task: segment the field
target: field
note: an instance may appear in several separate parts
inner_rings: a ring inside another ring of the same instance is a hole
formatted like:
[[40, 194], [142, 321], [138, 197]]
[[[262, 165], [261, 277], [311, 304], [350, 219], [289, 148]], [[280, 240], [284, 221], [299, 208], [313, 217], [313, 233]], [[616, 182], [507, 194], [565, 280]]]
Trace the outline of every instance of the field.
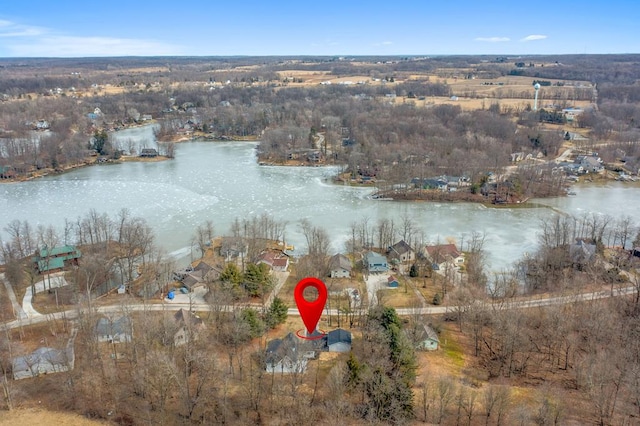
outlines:
[[[395, 86], [405, 81], [418, 81], [448, 84], [453, 92], [453, 97], [439, 97], [411, 98], [399, 95], [386, 100], [391, 103], [398, 104], [411, 104], [422, 107], [447, 104], [460, 106], [463, 110], [470, 111], [481, 109], [487, 109], [493, 104], [497, 104], [503, 109], [510, 109], [516, 111], [521, 111], [533, 107], [534, 91], [532, 85], [533, 79], [529, 77], [513, 76], [505, 76], [493, 79], [444, 77], [432, 74], [418, 74], [414, 73], [396, 76], [394, 83], [385, 82], [377, 78], [373, 78], [365, 74], [358, 74], [345, 77], [338, 77], [327, 71], [288, 70], [279, 73], [281, 79], [286, 80], [289, 87], [301, 86], [306, 87], [328, 84], [385, 86], [392, 93]], [[540, 88], [538, 104], [539, 108], [549, 107], [554, 104], [554, 99], [571, 98], [571, 94], [576, 88], [585, 91], [592, 90], [591, 84], [587, 82], [582, 82], [558, 80], [551, 80], [552, 84], [560, 85]], [[566, 106], [585, 107], [590, 105], [590, 101], [576, 99]], [[455, 75], [461, 74], [460, 70], [456, 70]]]

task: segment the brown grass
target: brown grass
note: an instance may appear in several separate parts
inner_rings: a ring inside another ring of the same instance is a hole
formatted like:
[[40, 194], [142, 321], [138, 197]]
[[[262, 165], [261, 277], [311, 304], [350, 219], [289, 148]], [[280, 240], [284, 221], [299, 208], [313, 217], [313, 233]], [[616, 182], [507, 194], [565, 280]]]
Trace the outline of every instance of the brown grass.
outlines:
[[112, 423], [108, 422], [88, 419], [77, 414], [53, 411], [37, 408], [23, 408], [1, 413], [0, 418], [0, 426], [26, 425], [35, 426], [48, 426], [58, 424], [68, 426], [80, 426], [107, 425]]
[[421, 301], [417, 296], [412, 288], [405, 283], [404, 279], [400, 278], [400, 283], [398, 288], [391, 288], [379, 290], [377, 294], [379, 303], [396, 308], [408, 308], [421, 306]]

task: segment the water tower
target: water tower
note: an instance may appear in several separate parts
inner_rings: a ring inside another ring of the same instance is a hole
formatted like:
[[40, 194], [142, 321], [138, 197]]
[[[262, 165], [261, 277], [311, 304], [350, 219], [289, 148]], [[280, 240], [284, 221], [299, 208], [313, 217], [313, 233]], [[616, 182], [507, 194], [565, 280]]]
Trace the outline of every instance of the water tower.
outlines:
[[534, 98], [534, 103], [533, 110], [536, 111], [537, 111], [538, 95], [539, 90], [541, 86], [540, 85], [539, 83], [536, 83], [534, 86], [535, 93]]

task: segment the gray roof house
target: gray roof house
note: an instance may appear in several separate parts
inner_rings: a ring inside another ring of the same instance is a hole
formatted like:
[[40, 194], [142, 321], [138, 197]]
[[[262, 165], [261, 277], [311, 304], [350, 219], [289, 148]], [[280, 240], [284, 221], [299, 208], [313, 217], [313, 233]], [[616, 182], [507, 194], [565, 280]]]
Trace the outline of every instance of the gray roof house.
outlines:
[[17, 380], [36, 377], [40, 375], [63, 372], [73, 370], [74, 362], [73, 345], [69, 345], [65, 351], [47, 347], [41, 347], [37, 349], [30, 354], [18, 357], [12, 359], [13, 380]]
[[364, 260], [364, 265], [370, 273], [387, 272], [389, 268], [386, 257], [372, 251], [365, 253]]
[[310, 343], [299, 338], [292, 333], [288, 333], [283, 339], [276, 339], [268, 342], [266, 351], [265, 364], [265, 370], [270, 373], [281, 373], [285, 374], [298, 373], [303, 373], [306, 371], [308, 360], [315, 358], [316, 355], [312, 345]]
[[121, 316], [120, 318], [114, 319], [103, 317], [99, 319], [96, 325], [95, 330], [96, 335], [99, 342], [119, 343], [124, 342], [131, 342], [132, 338], [132, 326], [131, 319], [126, 316]]
[[350, 277], [352, 269], [351, 261], [347, 257], [342, 254], [336, 254], [330, 258], [329, 262], [329, 266], [330, 272], [329, 274], [331, 278], [346, 278]]
[[582, 265], [591, 261], [594, 257], [596, 253], [597, 248], [595, 244], [588, 243], [581, 239], [579, 239], [576, 243], [569, 246], [569, 253], [572, 263]]
[[407, 244], [403, 239], [389, 248], [388, 253], [390, 258], [394, 259], [401, 263], [408, 262], [415, 260], [415, 252], [408, 243]]

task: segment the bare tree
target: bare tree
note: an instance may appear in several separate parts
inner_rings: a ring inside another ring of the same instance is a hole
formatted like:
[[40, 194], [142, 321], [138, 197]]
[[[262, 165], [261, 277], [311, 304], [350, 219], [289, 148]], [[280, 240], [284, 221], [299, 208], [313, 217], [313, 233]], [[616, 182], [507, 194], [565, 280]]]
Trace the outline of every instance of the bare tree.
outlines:
[[210, 246], [215, 235], [214, 230], [213, 222], [209, 220], [202, 224], [196, 227], [195, 234], [192, 239], [192, 245], [196, 246], [200, 252], [200, 257], [203, 257]]

